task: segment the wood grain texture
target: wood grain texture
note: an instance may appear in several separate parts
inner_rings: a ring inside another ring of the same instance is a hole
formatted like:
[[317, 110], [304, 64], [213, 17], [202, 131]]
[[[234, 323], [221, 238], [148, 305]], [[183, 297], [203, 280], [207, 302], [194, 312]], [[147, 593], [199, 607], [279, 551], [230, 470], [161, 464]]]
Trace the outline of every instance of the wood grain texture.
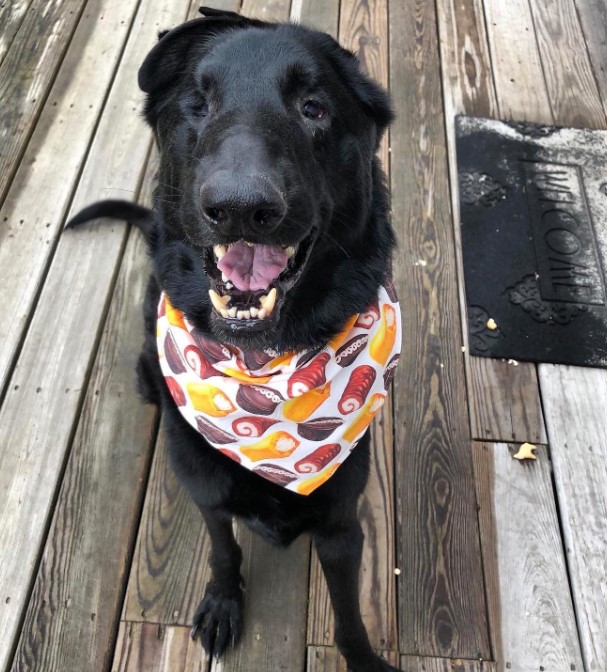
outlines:
[[[390, 39], [391, 89], [397, 114], [391, 133], [393, 218], [401, 241], [394, 269], [403, 313], [403, 352], [395, 380], [396, 485], [399, 538], [399, 611], [400, 651], [406, 654], [489, 658], [489, 648], [470, 447], [464, 376], [461, 355], [461, 336], [452, 223], [449, 207], [448, 177], [434, 4], [428, 0], [407, 0], [390, 6]], [[426, 260], [426, 266], [414, 264], [419, 258]]]
[[290, 19], [305, 26], [329, 33], [334, 37], [338, 37], [339, 11], [340, 0], [292, 0]]
[[472, 438], [487, 440], [504, 440], [516, 442], [547, 443], [536, 365], [522, 362], [515, 365], [507, 361], [478, 357], [471, 357], [469, 363], [469, 397]]
[[520, 462], [512, 458], [520, 446], [501, 444], [477, 443], [473, 447], [484, 563], [494, 656], [501, 669], [534, 672], [542, 668], [546, 670], [583, 670], [574, 613], [551, 478], [551, 467], [546, 447], [537, 448], [537, 460]]
[[607, 630], [604, 625], [607, 612], [607, 455], [607, 371], [544, 364], [540, 366], [540, 382], [546, 415], [552, 460], [573, 594], [586, 670], [593, 672], [607, 669]]
[[6, 0], [0, 3], [0, 65], [12, 43], [14, 37], [22, 23], [32, 0]]
[[[2, 598], [0, 613], [0, 656], [8, 655], [24, 607], [58, 486], [83, 389], [87, 382], [95, 348], [119, 261], [124, 248], [126, 228], [121, 224], [101, 223], [70, 231], [61, 238], [11, 380], [9, 391], [0, 410], [0, 491], [4, 494], [0, 503], [0, 585], [3, 593], [10, 589], [10, 603]], [[137, 193], [148, 148], [147, 134], [141, 135], [141, 118], [130, 97], [134, 72], [149, 46], [156, 19], [175, 24], [183, 18], [183, 13], [172, 0], [155, 0], [142, 4], [123, 59], [123, 64], [110, 95], [81, 182], [82, 193], [76, 196], [76, 202], [96, 200], [106, 194], [105, 187], [118, 173], [122, 178], [122, 187]]]
[[[309, 646], [307, 650], [307, 663], [306, 672], [347, 672], [347, 667], [344, 659], [335, 647], [321, 646]], [[389, 663], [396, 666], [399, 662], [398, 657], [398, 653], [394, 651], [382, 651], [378, 650], [377, 653], [383, 657]]]
[[[393, 572], [396, 566], [394, 528], [394, 473], [392, 404], [388, 402], [372, 426], [372, 461], [369, 482], [359, 504], [358, 514], [365, 536], [359, 586], [361, 612], [372, 647], [379, 649], [395, 649], [397, 645], [397, 633], [396, 578]], [[310, 576], [310, 601], [308, 611], [308, 643], [329, 646], [334, 646], [334, 616], [324, 576], [316, 553], [313, 549]]]
[[452, 0], [438, 0], [439, 31], [451, 188], [455, 241], [465, 352], [464, 357], [469, 404], [471, 430], [473, 438], [484, 438], [523, 441], [545, 441], [545, 431], [535, 364], [521, 363], [515, 367], [500, 361], [487, 358], [470, 357], [467, 344], [468, 331], [461, 242], [454, 118], [456, 114], [487, 117], [499, 116], [491, 66], [482, 1], [463, 3]]
[[209, 541], [201, 514], [185, 490], [181, 487], [168, 462], [166, 435], [161, 430], [155, 454], [136, 546], [126, 598], [124, 618], [129, 621], [148, 621], [156, 623], [191, 626], [195, 610], [203, 596], [206, 584], [210, 577], [210, 569], [208, 565]]
[[[380, 649], [396, 649], [396, 602], [394, 518], [394, 484], [392, 405], [390, 401], [372, 428], [372, 467], [368, 484], [359, 506], [359, 515], [365, 536], [360, 579], [361, 612], [373, 647]], [[358, 52], [362, 68], [386, 86], [387, 82], [387, 7], [385, 2], [371, 3], [349, 0], [341, 0], [340, 42], [345, 46]], [[334, 619], [326, 584], [315, 551], [311, 565], [310, 604], [308, 619], [308, 642], [325, 645], [334, 645]], [[384, 161], [387, 161], [387, 147], [384, 143]]]
[[205, 660], [203, 652], [198, 642], [192, 641], [189, 628], [174, 626], [167, 626], [150, 623], [137, 623], [121, 622], [114, 660], [111, 668], [111, 672], [208, 672], [210, 663]]
[[290, 14], [291, 0], [243, 0], [240, 13], [251, 18], [256, 18], [267, 21], [288, 21]]
[[592, 69], [586, 45], [574, 3], [570, 0], [534, 0], [530, 4], [535, 25], [538, 45], [553, 116], [559, 125], [580, 127], [605, 128], [605, 113]]
[[603, 108], [607, 103], [607, 4], [602, 0], [574, 0], [588, 49], [594, 75], [603, 103]]
[[492, 67], [501, 118], [550, 124], [552, 120], [549, 101], [540, 56], [538, 51], [532, 15], [528, 0], [483, 0], [487, 21], [487, 30], [491, 53]]
[[0, 204], [4, 198], [40, 111], [79, 19], [86, 0], [34, 0], [12, 42], [12, 48], [8, 51], [0, 68], [0, 99], [2, 103], [0, 110]]
[[300, 537], [287, 549], [279, 549], [270, 546], [258, 536], [239, 525], [236, 535], [243, 551], [242, 575], [246, 584], [243, 633], [239, 646], [226, 652], [221, 661], [213, 660], [212, 672], [250, 672], [257, 670], [268, 672], [283, 672], [287, 670], [303, 670], [306, 646], [306, 624], [307, 594], [305, 589], [308, 579], [310, 543], [306, 537]]
[[42, 284], [72, 195], [104, 102], [105, 94], [113, 78], [137, 5], [136, 0], [99, 0], [98, 9], [105, 18], [101, 22], [96, 12], [85, 11], [73, 38], [61, 68], [0, 212], [0, 284], [3, 289], [3, 307], [13, 319], [0, 321], [0, 397]]
[[437, 658], [423, 658], [408, 656], [401, 656], [401, 667], [404, 672], [497, 672], [498, 669], [494, 662], [459, 659]]
[[44, 552], [12, 668], [14, 672], [22, 670], [43, 670], [47, 672], [81, 672], [85, 670], [105, 670], [110, 663], [114, 632], [120, 614], [122, 588], [125, 584], [150, 462], [155, 412], [153, 407], [141, 404], [135, 388], [135, 368], [140, 349], [143, 324], [141, 309], [149, 270], [142, 237], [134, 230], [129, 241], [88, 389]]
[[[342, 45], [355, 53], [359, 60], [362, 70], [386, 88], [389, 86], [388, 63], [388, 0], [340, 0], [339, 40]], [[389, 171], [389, 133], [385, 133], [378, 155], [385, 170]]]

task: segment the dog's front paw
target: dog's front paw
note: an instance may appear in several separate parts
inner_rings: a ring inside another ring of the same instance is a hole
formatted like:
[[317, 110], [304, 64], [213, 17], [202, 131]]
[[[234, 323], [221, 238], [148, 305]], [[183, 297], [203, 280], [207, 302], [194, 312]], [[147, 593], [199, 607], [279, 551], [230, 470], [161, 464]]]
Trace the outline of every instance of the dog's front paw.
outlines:
[[242, 623], [243, 593], [240, 587], [236, 591], [226, 595], [218, 584], [211, 582], [207, 584], [204, 598], [199, 605], [194, 616], [193, 626], [191, 632], [192, 640], [199, 636], [208, 659], [213, 654], [219, 659], [229, 644], [235, 646], [241, 636]]

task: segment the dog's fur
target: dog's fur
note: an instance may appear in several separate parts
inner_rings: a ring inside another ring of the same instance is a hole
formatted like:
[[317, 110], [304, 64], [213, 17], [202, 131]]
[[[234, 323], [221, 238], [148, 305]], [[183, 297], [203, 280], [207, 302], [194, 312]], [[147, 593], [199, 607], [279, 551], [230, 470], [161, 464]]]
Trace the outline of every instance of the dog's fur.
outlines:
[[[388, 274], [394, 236], [389, 220], [384, 177], [375, 154], [383, 133], [392, 117], [386, 93], [359, 71], [356, 59], [327, 35], [290, 24], [270, 24], [203, 8], [205, 16], [163, 34], [139, 71], [139, 84], [147, 94], [145, 118], [154, 131], [161, 158], [153, 211], [120, 202], [104, 202], [90, 207], [70, 222], [70, 226], [100, 216], [121, 216], [140, 226], [148, 241], [154, 268], [144, 305], [146, 338], [138, 369], [142, 395], [162, 408], [172, 465], [204, 516], [212, 543], [211, 558], [212, 579], [195, 616], [194, 634], [199, 633], [206, 652], [219, 655], [240, 636], [242, 604], [241, 551], [232, 534], [231, 520], [234, 515], [271, 542], [286, 546], [304, 531], [312, 536], [326, 577], [336, 618], [336, 641], [352, 672], [375, 672], [396, 670], [373, 653], [359, 612], [358, 579], [363, 536], [356, 512], [358, 499], [365, 486], [369, 465], [369, 432], [331, 479], [307, 497], [301, 496], [257, 476], [215, 450], [182, 417], [166, 387], [159, 365], [155, 333], [160, 288], [167, 292], [173, 305], [207, 336], [247, 349], [271, 348], [280, 351], [321, 346], [342, 329], [347, 319], [371, 303]], [[316, 239], [300, 276], [282, 297], [273, 317], [256, 330], [232, 328], [213, 311], [208, 297], [209, 281], [201, 258], [211, 246], [243, 238], [267, 244], [294, 245], [311, 235]], [[201, 188], [220, 160], [247, 174], [262, 173], [277, 187], [286, 205], [286, 215], [269, 231], [240, 222], [241, 231], [224, 230], [206, 216], [201, 205]], [[319, 99], [329, 114], [313, 120], [302, 115], [302, 101]], [[236, 157], [225, 148], [236, 142]]]

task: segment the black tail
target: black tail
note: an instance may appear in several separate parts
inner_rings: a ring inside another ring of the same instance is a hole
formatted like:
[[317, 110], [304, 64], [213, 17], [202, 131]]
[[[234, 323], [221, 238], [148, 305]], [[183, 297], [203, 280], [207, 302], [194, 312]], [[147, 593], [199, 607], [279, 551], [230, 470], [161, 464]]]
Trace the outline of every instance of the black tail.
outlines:
[[69, 229], [91, 220], [104, 217], [125, 220], [139, 228], [144, 236], [149, 245], [154, 241], [156, 226], [153, 211], [148, 208], [127, 201], [119, 200], [106, 200], [100, 201], [84, 208], [65, 224], [65, 228]]

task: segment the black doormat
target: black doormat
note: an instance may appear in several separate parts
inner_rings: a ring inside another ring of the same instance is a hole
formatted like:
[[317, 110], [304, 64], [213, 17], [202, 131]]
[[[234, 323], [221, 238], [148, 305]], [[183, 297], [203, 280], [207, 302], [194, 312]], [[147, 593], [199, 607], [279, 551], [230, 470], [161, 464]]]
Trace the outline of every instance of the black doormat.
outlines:
[[510, 123], [461, 116], [456, 118], [457, 151], [462, 240], [471, 354], [508, 359], [607, 367], [607, 299], [605, 276], [607, 253], [607, 131], [565, 129], [514, 122]]

